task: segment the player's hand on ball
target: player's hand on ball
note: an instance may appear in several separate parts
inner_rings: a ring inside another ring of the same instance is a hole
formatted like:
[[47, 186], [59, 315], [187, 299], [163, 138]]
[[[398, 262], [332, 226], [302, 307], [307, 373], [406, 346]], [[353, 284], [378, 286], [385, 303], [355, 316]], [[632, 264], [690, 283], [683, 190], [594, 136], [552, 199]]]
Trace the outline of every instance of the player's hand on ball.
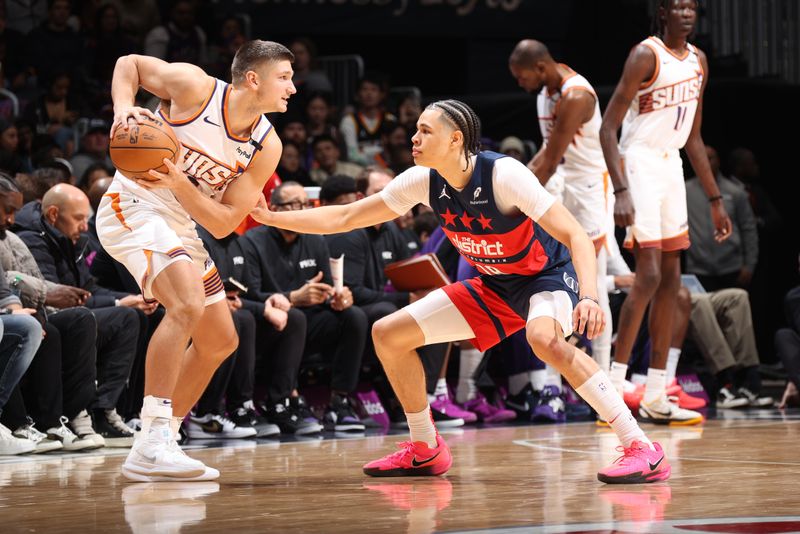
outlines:
[[601, 333], [605, 327], [605, 315], [599, 305], [595, 302], [587, 298], [579, 301], [573, 312], [573, 323], [575, 326], [575, 331], [580, 334], [585, 334], [588, 339], [592, 339]]
[[168, 158], [163, 159], [164, 166], [168, 169], [168, 173], [162, 173], [155, 170], [148, 171], [148, 178], [135, 178], [137, 184], [148, 189], [156, 189], [160, 188], [175, 189], [192, 183], [186, 177], [184, 173]]
[[128, 107], [123, 107], [115, 111], [114, 117], [109, 136], [111, 139], [117, 127], [121, 126], [126, 132], [132, 123], [139, 123], [143, 122], [145, 116], [157, 121], [157, 119], [153, 112], [145, 108], [134, 106], [130, 106]]

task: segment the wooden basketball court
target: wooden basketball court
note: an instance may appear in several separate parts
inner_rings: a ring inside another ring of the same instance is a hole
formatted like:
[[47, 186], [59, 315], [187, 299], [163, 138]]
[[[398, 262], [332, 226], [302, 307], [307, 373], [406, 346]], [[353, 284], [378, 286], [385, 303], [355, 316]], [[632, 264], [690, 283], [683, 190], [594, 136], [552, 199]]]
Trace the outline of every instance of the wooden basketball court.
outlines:
[[118, 471], [127, 450], [0, 458], [0, 533], [116, 532], [153, 533], [202, 532], [376, 532], [397, 533], [454, 532], [800, 532], [800, 412], [759, 411], [729, 412], [701, 427], [665, 429], [647, 426], [649, 436], [663, 445], [674, 470], [669, 482], [646, 485], [609, 486], [596, 481], [596, 471], [615, 457], [616, 438], [610, 430], [587, 423], [470, 428], [444, 434], [454, 454], [454, 466], [446, 476], [435, 478], [368, 478], [360, 470], [363, 463], [393, 450], [394, 443], [407, 436], [375, 436], [283, 442], [237, 440], [211, 447], [193, 442], [191, 454], [223, 472], [218, 482], [192, 483], [128, 483]]

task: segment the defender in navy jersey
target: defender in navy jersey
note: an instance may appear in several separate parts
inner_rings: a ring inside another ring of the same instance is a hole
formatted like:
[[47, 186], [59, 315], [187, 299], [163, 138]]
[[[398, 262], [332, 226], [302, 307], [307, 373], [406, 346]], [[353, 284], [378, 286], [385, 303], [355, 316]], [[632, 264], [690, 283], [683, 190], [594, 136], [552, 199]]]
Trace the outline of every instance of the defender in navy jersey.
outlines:
[[615, 430], [627, 452], [597, 476], [601, 481], [621, 483], [651, 482], [668, 478], [671, 470], [659, 445], [649, 442], [605, 374], [590, 357], [565, 341], [574, 329], [592, 338], [604, 328], [604, 316], [597, 302], [594, 246], [586, 233], [564, 207], [552, 197], [526, 167], [514, 159], [479, 150], [480, 122], [474, 111], [461, 101], [447, 100], [430, 104], [419, 118], [412, 151], [417, 166], [399, 175], [380, 193], [347, 205], [281, 213], [268, 212], [263, 200], [251, 215], [261, 223], [303, 233], [338, 233], [391, 220], [421, 202], [435, 210], [448, 237], [464, 257], [483, 274], [447, 286], [378, 321], [373, 328], [374, 346], [394, 389], [405, 410], [412, 440], [401, 445], [401, 450], [364, 465], [364, 473], [373, 476], [437, 475], [445, 473], [453, 463], [448, 446], [434, 428], [427, 400], [422, 365], [414, 349], [422, 345], [468, 339], [483, 351], [503, 338], [523, 328], [536, 355], [557, 369]]

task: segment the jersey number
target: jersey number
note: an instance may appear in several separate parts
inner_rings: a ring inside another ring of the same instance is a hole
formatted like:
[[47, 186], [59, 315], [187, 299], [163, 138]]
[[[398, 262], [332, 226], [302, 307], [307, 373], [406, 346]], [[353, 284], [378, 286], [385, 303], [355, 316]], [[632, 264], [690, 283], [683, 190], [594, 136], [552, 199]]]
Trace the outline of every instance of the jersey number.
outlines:
[[506, 274], [500, 270], [495, 267], [481, 264], [476, 264], [475, 266], [477, 270], [486, 274], [493, 275], [499, 275]]
[[674, 128], [676, 130], [680, 130], [685, 120], [686, 115], [688, 110], [688, 108], [684, 106], [677, 106], [677, 113], [676, 122]]

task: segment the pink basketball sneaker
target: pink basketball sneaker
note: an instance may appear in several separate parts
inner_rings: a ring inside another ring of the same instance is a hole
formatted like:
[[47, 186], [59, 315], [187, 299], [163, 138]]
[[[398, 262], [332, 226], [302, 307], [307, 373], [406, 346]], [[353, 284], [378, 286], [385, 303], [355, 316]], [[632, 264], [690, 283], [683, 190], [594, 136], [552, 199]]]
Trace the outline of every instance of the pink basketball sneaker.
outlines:
[[668, 479], [672, 470], [659, 443], [653, 443], [655, 450], [651, 450], [647, 444], [635, 440], [629, 448], [617, 447], [624, 454], [613, 461], [611, 465], [601, 470], [598, 474], [598, 480], [611, 484], [623, 484], [646, 483], [661, 481]]
[[434, 476], [444, 474], [452, 466], [452, 458], [449, 448], [441, 436], [437, 435], [437, 448], [430, 448], [425, 442], [407, 442], [397, 443], [401, 450], [366, 464], [363, 468], [364, 474], [379, 477], [416, 476]]

